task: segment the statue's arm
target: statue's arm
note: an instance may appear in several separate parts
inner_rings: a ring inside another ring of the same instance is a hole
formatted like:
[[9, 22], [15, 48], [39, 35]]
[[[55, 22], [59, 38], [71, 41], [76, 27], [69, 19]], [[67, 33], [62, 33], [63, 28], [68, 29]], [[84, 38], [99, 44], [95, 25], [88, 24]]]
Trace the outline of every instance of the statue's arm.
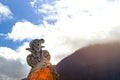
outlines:
[[30, 53], [27, 57], [27, 61], [28, 65], [32, 67], [33, 69], [34, 65], [31, 54]]

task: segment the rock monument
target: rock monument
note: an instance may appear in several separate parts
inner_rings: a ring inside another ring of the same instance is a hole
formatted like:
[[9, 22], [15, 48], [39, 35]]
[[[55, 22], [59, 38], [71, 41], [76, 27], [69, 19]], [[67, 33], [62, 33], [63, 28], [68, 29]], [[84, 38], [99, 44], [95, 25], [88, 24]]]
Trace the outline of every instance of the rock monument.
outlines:
[[59, 77], [59, 76], [56, 71], [52, 64], [50, 62], [50, 58], [51, 58], [50, 54], [47, 50], [43, 50], [41, 49], [45, 47], [42, 45], [45, 41], [44, 39], [35, 39], [31, 41], [29, 45], [29, 48], [26, 48], [26, 50], [30, 51], [31, 55], [30, 53], [27, 57], [27, 61], [28, 65], [32, 68], [31, 69], [27, 77], [28, 78], [22, 79], [25, 80], [60, 80]]

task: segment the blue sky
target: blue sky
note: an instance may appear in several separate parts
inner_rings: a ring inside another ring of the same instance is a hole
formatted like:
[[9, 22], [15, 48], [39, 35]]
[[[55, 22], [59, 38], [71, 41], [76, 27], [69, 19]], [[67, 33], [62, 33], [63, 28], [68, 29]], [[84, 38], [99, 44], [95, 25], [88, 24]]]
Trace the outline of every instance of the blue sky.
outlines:
[[[26, 60], [26, 56], [30, 53], [24, 49], [28, 47], [29, 47], [29, 42], [34, 39], [37, 38], [44, 38], [46, 42], [45, 43], [45, 49], [47, 49], [50, 53], [52, 58], [51, 59], [52, 64], [56, 64], [60, 61], [67, 56], [71, 54], [76, 50], [90, 44], [98, 43], [119, 41], [120, 39], [120, 31], [119, 33], [120, 27], [120, 0], [0, 0], [0, 66], [0, 80], [5, 80], [6, 78], [9, 80], [18, 80], [26, 76], [29, 71], [30, 67], [27, 65]], [[6, 67], [6, 70], [2, 69]], [[12, 72], [14, 74], [9, 74]]]
[[[0, 25], [1, 27], [0, 32], [1, 34], [6, 34], [4, 35], [3, 36], [1, 35], [0, 41], [0, 45], [3, 46], [7, 46], [13, 49], [17, 49], [15, 48], [21, 45], [21, 42], [18, 41], [14, 42], [13, 40], [7, 39], [6, 40], [6, 35], [8, 32], [11, 32], [12, 28], [15, 23], [19, 21], [26, 20], [36, 25], [41, 24], [42, 24], [43, 17], [47, 14], [39, 13], [38, 14], [37, 10], [34, 10], [30, 4], [30, 0], [24, 0], [18, 1], [10, 0], [12, 1], [6, 0], [1, 0], [1, 2], [0, 0], [1, 4], [7, 6], [11, 12], [12, 19], [8, 19], [7, 21], [7, 19], [3, 20], [1, 20]], [[38, 1], [39, 4], [36, 3], [36, 7], [38, 4], [40, 9], [41, 6], [39, 6], [45, 3], [52, 4], [52, 0], [51, 1], [49, 0], [45, 0], [43, 1]], [[52, 24], [57, 20], [47, 20], [48, 23]]]
[[[3, 20], [1, 20], [0, 25], [1, 26], [0, 33], [2, 34], [8, 34], [6, 33], [11, 32], [13, 26], [17, 21], [26, 20], [27, 20], [33, 23], [34, 24], [41, 24], [42, 22], [42, 16], [39, 15], [35, 13], [33, 9], [31, 8], [30, 3], [29, 1], [31, 0], [24, 0], [18, 1], [10, 0], [12, 1], [8, 0], [1, 0], [0, 2], [4, 5], [8, 7], [12, 13], [13, 14], [11, 14], [13, 18], [12, 19], [8, 19], [7, 21], [7, 19]], [[12, 48], [13, 49], [17, 49], [15, 48], [21, 45], [21, 42], [17, 41], [18, 42], [14, 42], [13, 40], [6, 39], [6, 36], [4, 35], [5, 36], [1, 36], [0, 41], [0, 45], [3, 46], [7, 46]]]

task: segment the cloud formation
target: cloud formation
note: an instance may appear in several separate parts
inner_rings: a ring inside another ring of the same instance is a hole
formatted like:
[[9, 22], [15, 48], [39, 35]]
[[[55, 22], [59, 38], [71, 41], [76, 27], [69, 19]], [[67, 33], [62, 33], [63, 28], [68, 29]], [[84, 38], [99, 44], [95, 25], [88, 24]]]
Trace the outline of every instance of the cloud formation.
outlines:
[[[66, 0], [62, 0], [51, 2], [54, 4], [50, 4], [50, 3], [46, 1], [41, 5], [40, 6], [37, 4], [41, 4], [39, 0], [33, 0], [35, 1], [31, 2], [33, 9], [37, 9], [37, 10], [39, 14], [42, 13], [46, 14], [47, 15], [43, 17], [43, 24], [35, 25], [28, 21], [17, 22], [13, 27], [12, 31], [9, 33], [8, 34], [8, 38], [15, 40], [13, 41], [19, 40], [21, 41], [25, 39], [44, 38], [45, 38], [46, 42], [45, 44], [47, 49], [50, 50], [51, 54], [53, 57], [53, 63], [57, 63], [58, 62], [62, 59], [67, 56], [74, 51], [79, 48], [89, 44], [93, 44], [99, 42], [119, 41], [119, 31], [120, 25], [119, 21], [120, 21], [119, 9], [120, 5], [120, 1], [114, 1], [114, 3], [109, 1], [101, 0], [102, 1], [94, 0], [91, 1], [87, 0], [83, 1], [83, 0], [72, 1]], [[57, 21], [53, 24], [50, 24], [48, 21], [50, 20], [55, 20]], [[62, 56], [59, 58], [58, 60], [58, 56]], [[56, 58], [57, 56], [57, 60]]]
[[30, 68], [27, 64], [26, 61], [26, 56], [30, 53], [26, 51], [25, 52], [25, 48], [26, 48], [28, 43], [24, 43], [24, 44], [15, 50], [9, 49], [11, 48], [4, 47], [0, 47], [0, 80], [19, 80], [27, 76], [28, 73]]
[[0, 65], [1, 63], [0, 70], [1, 68], [0, 73], [0, 80], [7, 80], [5, 79], [9, 80], [13, 80], [11, 79], [16, 80], [20, 80], [20, 79], [25, 77], [26, 74], [25, 74], [27, 70], [26, 71], [26, 66], [21, 63], [20, 60], [6, 60], [5, 58], [1, 57], [0, 58]]
[[2, 4], [1, 2], [0, 5], [0, 22], [3, 20], [14, 18], [11, 16], [13, 15], [10, 9], [9, 10], [9, 6], [8, 8], [7, 6]]
[[13, 27], [11, 33], [8, 33], [8, 38], [15, 40], [13, 41], [20, 40], [21, 41], [25, 39], [29, 38], [32, 39], [30, 38], [34, 39], [32, 38], [37, 38], [39, 34], [40, 37], [42, 35], [44, 31], [42, 30], [44, 29], [42, 25], [41, 28], [39, 25], [35, 25], [30, 22], [26, 21], [21, 21], [23, 22], [17, 22]]

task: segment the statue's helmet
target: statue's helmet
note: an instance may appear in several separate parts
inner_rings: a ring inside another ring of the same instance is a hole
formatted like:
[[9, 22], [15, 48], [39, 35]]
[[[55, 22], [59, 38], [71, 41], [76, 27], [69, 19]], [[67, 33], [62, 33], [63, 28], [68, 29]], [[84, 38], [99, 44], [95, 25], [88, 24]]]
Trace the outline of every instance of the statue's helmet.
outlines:
[[35, 39], [31, 41], [29, 45], [30, 47], [31, 48], [26, 48], [26, 50], [33, 50], [39, 52], [41, 50], [43, 50], [41, 49], [45, 47], [41, 45], [46, 41], [43, 39]]

